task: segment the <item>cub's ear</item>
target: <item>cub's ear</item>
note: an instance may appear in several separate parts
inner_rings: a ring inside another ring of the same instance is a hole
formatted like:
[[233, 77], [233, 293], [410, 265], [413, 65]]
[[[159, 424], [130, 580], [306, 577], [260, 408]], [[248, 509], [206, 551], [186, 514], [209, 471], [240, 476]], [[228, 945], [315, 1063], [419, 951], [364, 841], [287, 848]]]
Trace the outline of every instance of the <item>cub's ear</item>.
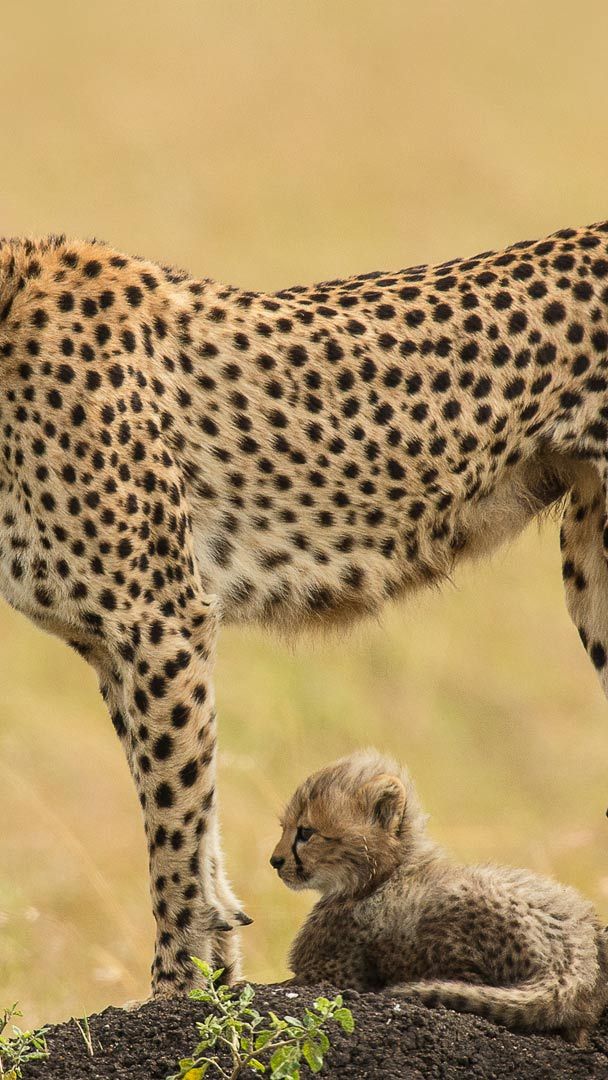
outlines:
[[373, 821], [379, 824], [388, 832], [397, 832], [403, 816], [406, 800], [406, 793], [402, 782], [396, 777], [389, 774], [381, 774], [375, 777], [362, 788], [361, 795]]

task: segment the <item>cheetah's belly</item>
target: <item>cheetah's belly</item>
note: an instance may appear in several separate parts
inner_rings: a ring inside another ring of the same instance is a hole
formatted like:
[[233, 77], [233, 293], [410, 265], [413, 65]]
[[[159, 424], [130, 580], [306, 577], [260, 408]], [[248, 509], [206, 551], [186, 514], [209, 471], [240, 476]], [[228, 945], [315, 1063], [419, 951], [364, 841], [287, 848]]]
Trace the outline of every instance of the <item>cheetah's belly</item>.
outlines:
[[[340, 623], [378, 612], [385, 603], [450, 575], [460, 558], [479, 558], [519, 533], [541, 508], [559, 496], [568, 481], [550, 476], [546, 493], [540, 489], [550, 472], [544, 462], [525, 462], [484, 486], [475, 500], [465, 501], [452, 477], [445, 480], [454, 487], [451, 513], [427, 513], [417, 522], [398, 517], [391, 508], [380, 510], [371, 503], [361, 503], [358, 510], [338, 511], [329, 499], [317, 498], [318, 510], [303, 512], [299, 507], [297, 528], [290, 520], [296, 505], [287, 492], [273, 501], [273, 516], [261, 515], [257, 524], [244, 513], [235, 512], [228, 501], [205, 512], [195, 504], [193, 515], [197, 558], [205, 591], [220, 596], [225, 622], [261, 622], [292, 632], [321, 622]], [[386, 515], [388, 522], [379, 537], [364, 522], [372, 515]], [[319, 521], [332, 521], [331, 530]]]

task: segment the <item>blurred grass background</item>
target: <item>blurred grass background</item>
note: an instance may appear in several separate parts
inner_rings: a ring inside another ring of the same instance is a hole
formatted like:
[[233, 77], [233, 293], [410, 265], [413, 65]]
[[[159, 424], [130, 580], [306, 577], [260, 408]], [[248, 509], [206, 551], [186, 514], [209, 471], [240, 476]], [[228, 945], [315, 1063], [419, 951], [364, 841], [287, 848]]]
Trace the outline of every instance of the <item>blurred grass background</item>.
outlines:
[[[195, 273], [258, 289], [454, 257], [608, 216], [607, 7], [604, 1], [451, 0], [135, 0], [85, 4], [80, 0], [5, 0], [0, 33], [0, 233], [60, 232], [105, 238], [121, 248], [185, 266]], [[344, 639], [304, 642], [293, 650], [254, 632], [225, 632], [221, 643], [218, 682], [224, 836], [233, 880], [256, 924], [243, 933], [246, 976], [263, 981], [286, 977], [286, 947], [313, 896], [287, 893], [267, 866], [281, 802], [308, 771], [360, 744], [373, 743], [408, 761], [432, 817], [435, 835], [462, 858], [527, 864], [583, 888], [608, 918], [607, 821], [608, 711], [562, 602], [556, 523], [550, 521], [484, 566], [459, 571], [456, 586], [425, 595]], [[139, 808], [120, 749], [97, 694], [95, 679], [81, 660], [3, 605], [0, 614], [0, 1006], [19, 998], [28, 1024], [54, 1020], [146, 994], [153, 933]]]

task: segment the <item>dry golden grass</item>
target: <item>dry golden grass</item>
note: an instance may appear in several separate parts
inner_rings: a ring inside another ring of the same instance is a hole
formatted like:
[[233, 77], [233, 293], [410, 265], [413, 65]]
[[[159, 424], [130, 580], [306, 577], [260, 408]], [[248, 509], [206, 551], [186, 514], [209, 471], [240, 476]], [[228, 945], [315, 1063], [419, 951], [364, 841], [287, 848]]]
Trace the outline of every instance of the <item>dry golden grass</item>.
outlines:
[[[102, 6], [75, 0], [4, 5], [0, 43], [0, 231], [10, 234], [56, 231], [104, 237], [122, 248], [186, 266], [196, 273], [259, 288], [451, 257], [608, 216], [606, 115], [608, 7], [601, 0], [565, 1], [406, 0], [106, 0]], [[454, 587], [423, 597], [342, 639], [288, 649], [254, 633], [227, 632], [222, 639], [218, 677], [224, 834], [234, 880], [256, 923], [243, 934], [247, 975], [260, 980], [284, 977], [286, 946], [311, 898], [287, 893], [267, 867], [281, 802], [307, 771], [359, 744], [373, 743], [407, 760], [435, 822], [435, 834], [462, 857], [527, 864], [582, 887], [608, 915], [604, 774], [608, 743], [606, 707], [562, 603], [555, 522], [482, 567], [466, 569]], [[51, 1020], [146, 994], [152, 936], [139, 805], [90, 671], [68, 650], [3, 607], [0, 616], [0, 1004], [20, 999], [28, 1022]]]

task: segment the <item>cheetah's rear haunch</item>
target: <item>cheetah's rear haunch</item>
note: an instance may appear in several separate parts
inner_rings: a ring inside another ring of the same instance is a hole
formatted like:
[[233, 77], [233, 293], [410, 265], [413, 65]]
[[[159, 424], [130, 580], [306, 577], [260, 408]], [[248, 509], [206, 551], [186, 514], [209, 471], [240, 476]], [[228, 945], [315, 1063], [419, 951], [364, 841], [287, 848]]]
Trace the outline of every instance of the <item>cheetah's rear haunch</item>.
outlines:
[[608, 1003], [608, 940], [590, 904], [572, 889], [525, 871], [489, 866], [464, 866], [453, 863], [426, 835], [426, 821], [406, 769], [370, 749], [344, 758], [308, 778], [293, 795], [283, 815], [283, 833], [270, 861], [289, 888], [312, 888], [323, 894], [293, 942], [289, 961], [297, 983], [331, 982], [361, 990], [388, 988], [411, 1000], [481, 1014], [516, 1030], [556, 1031], [581, 1044]]
[[567, 495], [562, 537], [568, 605], [587, 650], [606, 684], [608, 573], [606, 562], [606, 467], [608, 444], [608, 223], [443, 266], [374, 274], [265, 296], [198, 280], [94, 243], [14, 240], [0, 243], [0, 591], [13, 606], [78, 649], [94, 666], [135, 781], [144, 813], [157, 937], [152, 983], [155, 994], [172, 994], [192, 983], [190, 953], [212, 958], [234, 976], [238, 959], [233, 925], [245, 919], [224, 877], [214, 802], [216, 729], [212, 677], [219, 622], [253, 621], [292, 631], [330, 621], [346, 623], [421, 585], [445, 578], [459, 558], [484, 555], [560, 497]]

